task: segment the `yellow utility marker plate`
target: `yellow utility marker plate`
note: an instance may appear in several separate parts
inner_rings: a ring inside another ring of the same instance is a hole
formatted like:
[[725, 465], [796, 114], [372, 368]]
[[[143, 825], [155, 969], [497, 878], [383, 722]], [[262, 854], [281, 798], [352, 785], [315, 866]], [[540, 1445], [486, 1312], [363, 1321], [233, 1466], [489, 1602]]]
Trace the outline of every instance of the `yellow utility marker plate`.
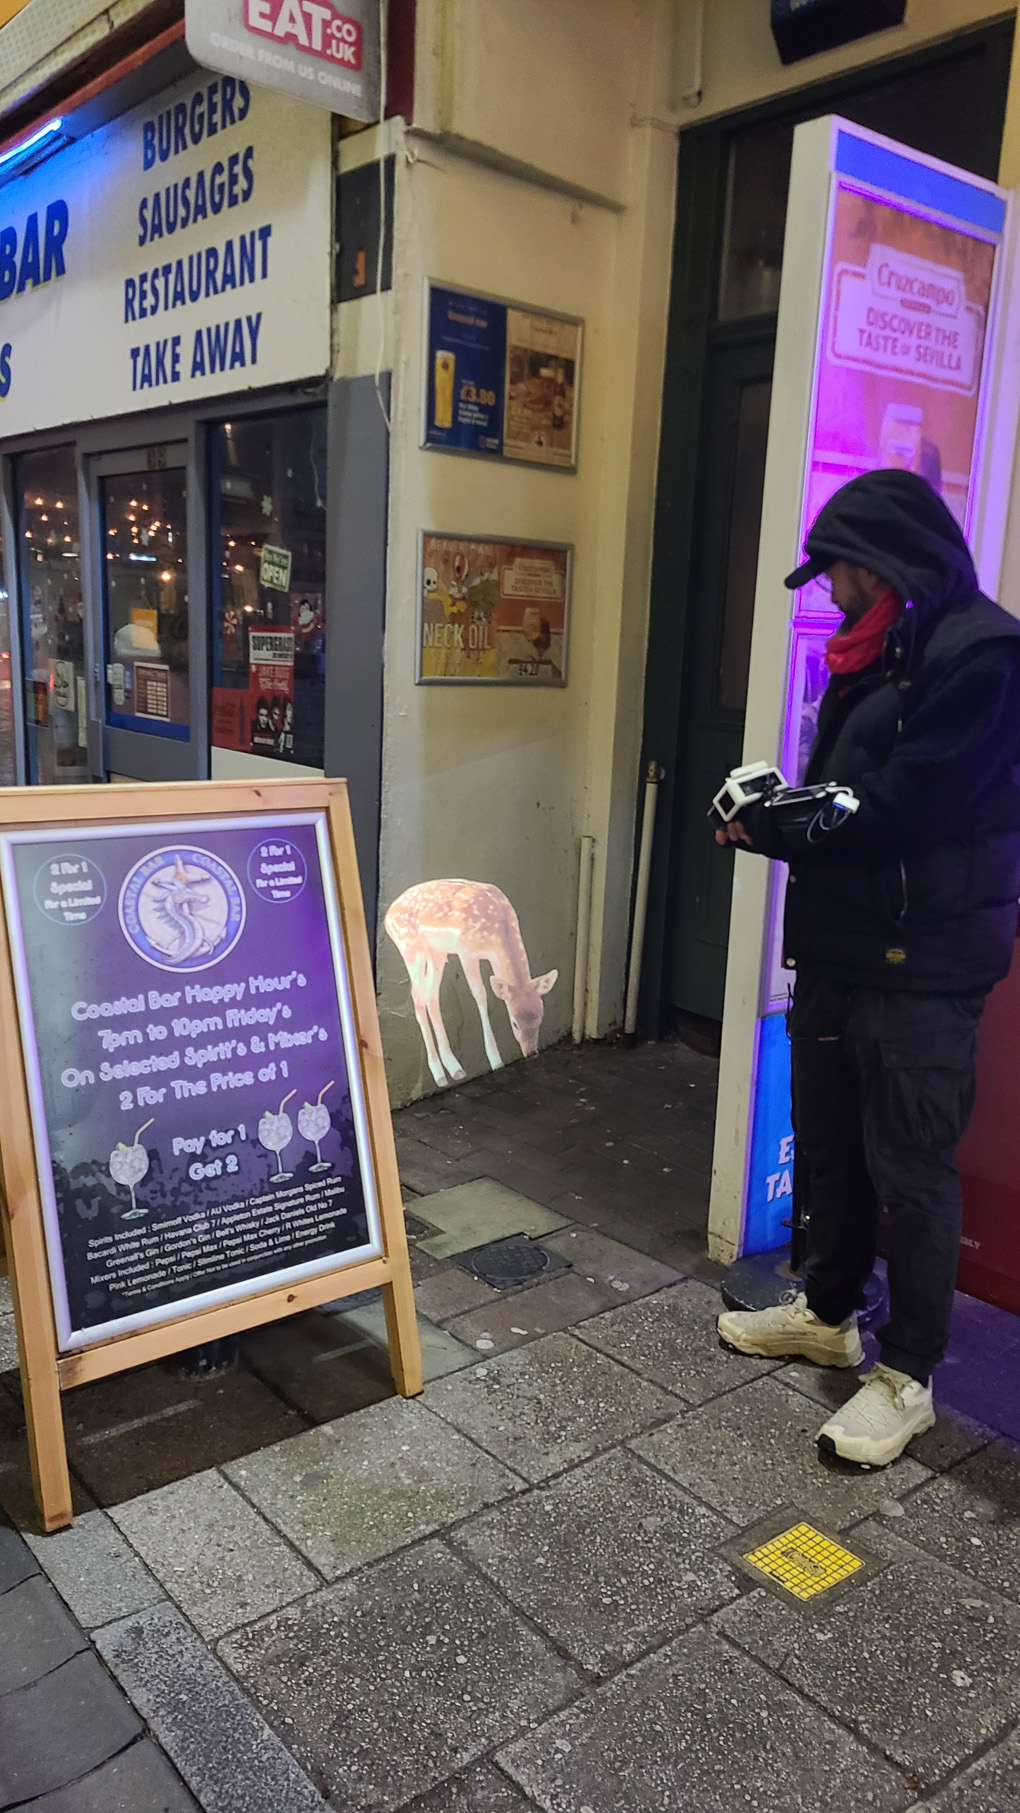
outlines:
[[845, 1581], [865, 1567], [865, 1561], [808, 1523], [800, 1521], [749, 1552], [744, 1550], [743, 1559], [750, 1567], [767, 1576], [800, 1601], [807, 1601]]

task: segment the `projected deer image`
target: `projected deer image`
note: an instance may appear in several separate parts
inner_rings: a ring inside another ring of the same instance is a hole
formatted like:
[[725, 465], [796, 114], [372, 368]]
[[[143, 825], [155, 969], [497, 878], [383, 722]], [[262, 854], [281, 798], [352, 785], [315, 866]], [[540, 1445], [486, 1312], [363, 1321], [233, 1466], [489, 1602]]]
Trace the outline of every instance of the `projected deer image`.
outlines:
[[491, 967], [490, 984], [493, 994], [506, 1003], [511, 1029], [524, 1057], [536, 1054], [545, 998], [557, 980], [557, 969], [533, 978], [515, 910], [501, 890], [490, 884], [451, 878], [422, 883], [408, 889], [390, 906], [384, 921], [387, 932], [402, 956], [410, 980], [413, 1005], [433, 1079], [440, 1085], [467, 1075], [450, 1046], [440, 1007], [440, 988], [448, 957], [457, 955], [479, 1011], [486, 1055], [492, 1069], [500, 1068], [502, 1060], [489, 1020], [487, 991], [480, 965], [486, 960]]

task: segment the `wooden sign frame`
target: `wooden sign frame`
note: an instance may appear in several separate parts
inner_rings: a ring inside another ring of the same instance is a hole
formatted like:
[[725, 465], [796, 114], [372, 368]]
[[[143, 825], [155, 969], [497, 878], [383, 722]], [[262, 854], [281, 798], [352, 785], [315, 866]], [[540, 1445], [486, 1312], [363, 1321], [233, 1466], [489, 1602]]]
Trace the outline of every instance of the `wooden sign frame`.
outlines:
[[417, 1396], [422, 1390], [421, 1358], [400, 1187], [376, 1003], [375, 984], [345, 781], [286, 780], [267, 782], [198, 782], [0, 790], [0, 821], [5, 831], [68, 828], [132, 828], [150, 821], [316, 812], [325, 813], [350, 987], [381, 1234], [382, 1256], [347, 1263], [300, 1281], [280, 1285], [63, 1353], [59, 1352], [9, 930], [5, 914], [0, 913], [0, 1038], [5, 1053], [0, 1076], [0, 1223], [11, 1281], [34, 1492], [44, 1530], [55, 1530], [72, 1524], [72, 1506], [60, 1394], [75, 1386], [370, 1289], [381, 1288], [394, 1386], [402, 1396]]

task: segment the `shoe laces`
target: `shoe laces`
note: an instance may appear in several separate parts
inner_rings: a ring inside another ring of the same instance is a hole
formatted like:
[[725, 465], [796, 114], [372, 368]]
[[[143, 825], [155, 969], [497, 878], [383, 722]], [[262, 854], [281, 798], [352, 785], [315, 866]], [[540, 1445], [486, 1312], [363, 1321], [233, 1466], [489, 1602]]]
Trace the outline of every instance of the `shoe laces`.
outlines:
[[889, 1405], [899, 1411], [906, 1409], [905, 1392], [911, 1380], [901, 1383], [894, 1372], [879, 1362], [866, 1377], [852, 1402], [855, 1417], [860, 1416], [864, 1422], [870, 1422], [869, 1412], [873, 1413], [875, 1420], [880, 1421], [884, 1412]]
[[779, 1303], [780, 1307], [806, 1309], [807, 1305], [806, 1294], [795, 1287], [791, 1287], [780, 1294]]

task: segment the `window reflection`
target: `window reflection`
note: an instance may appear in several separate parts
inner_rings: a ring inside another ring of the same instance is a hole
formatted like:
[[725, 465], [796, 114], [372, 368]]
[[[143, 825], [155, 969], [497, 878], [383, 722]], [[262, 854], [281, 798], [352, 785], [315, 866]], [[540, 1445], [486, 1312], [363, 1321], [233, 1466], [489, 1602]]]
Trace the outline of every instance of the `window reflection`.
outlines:
[[213, 432], [214, 588], [212, 742], [215, 747], [240, 750], [319, 768], [323, 766], [325, 643], [326, 411], [318, 404], [299, 411], [223, 424]]
[[184, 740], [188, 735], [189, 710], [188, 615], [185, 473], [170, 468], [161, 472], [112, 475], [101, 480], [101, 529], [105, 555], [107, 720], [113, 725]]
[[26, 664], [25, 701], [30, 780], [47, 785], [88, 781], [86, 758], [87, 725], [78, 506], [73, 447], [60, 447], [21, 456], [17, 464], [21, 511], [19, 518], [23, 567], [23, 644]]

